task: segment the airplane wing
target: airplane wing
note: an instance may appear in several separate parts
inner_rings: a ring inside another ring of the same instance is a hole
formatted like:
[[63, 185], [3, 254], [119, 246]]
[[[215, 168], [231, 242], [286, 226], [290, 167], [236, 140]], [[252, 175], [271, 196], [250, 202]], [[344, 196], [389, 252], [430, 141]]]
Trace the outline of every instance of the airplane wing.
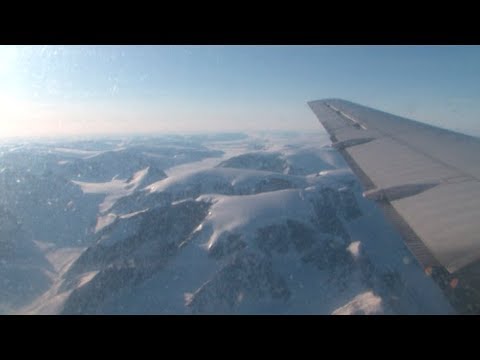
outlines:
[[326, 99], [307, 103], [329, 134], [333, 143], [359, 178], [365, 189], [364, 196], [377, 202], [400, 232], [412, 253], [425, 268], [442, 268], [457, 276], [466, 274], [480, 283], [480, 255], [480, 139], [418, 122], [339, 99]]

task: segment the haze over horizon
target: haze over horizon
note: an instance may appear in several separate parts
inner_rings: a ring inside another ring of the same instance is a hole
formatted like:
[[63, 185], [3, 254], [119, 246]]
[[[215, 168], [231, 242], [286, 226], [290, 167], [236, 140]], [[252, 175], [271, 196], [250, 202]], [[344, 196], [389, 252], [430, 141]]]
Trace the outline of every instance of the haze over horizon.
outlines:
[[307, 101], [324, 98], [341, 98], [434, 125], [474, 135], [480, 135], [480, 66], [480, 47], [476, 46], [0, 46], [0, 138], [19, 136], [111, 135], [198, 132], [261, 131], [266, 130], [323, 131], [307, 105]]

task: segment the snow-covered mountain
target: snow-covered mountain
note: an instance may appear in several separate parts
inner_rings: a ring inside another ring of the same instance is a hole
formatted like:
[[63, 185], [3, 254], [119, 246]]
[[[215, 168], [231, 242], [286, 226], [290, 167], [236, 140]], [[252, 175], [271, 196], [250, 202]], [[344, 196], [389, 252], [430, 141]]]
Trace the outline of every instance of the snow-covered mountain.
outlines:
[[21, 222], [9, 211], [4, 207], [0, 205], [0, 277], [1, 281], [0, 292], [0, 312], [4, 313], [17, 306], [22, 306], [26, 305], [47, 290], [51, 286], [52, 281], [48, 273], [52, 271], [52, 266], [45, 257], [40, 248], [35, 244], [24, 230]]
[[218, 151], [211, 151], [207, 149], [175, 146], [137, 146], [122, 148], [101, 152], [90, 156], [59, 162], [58, 167], [54, 171], [68, 178], [81, 181], [100, 182], [109, 181], [115, 178], [122, 179], [126, 179], [136, 172], [147, 167], [159, 175], [157, 180], [166, 176], [162, 170], [176, 165], [200, 160], [209, 157], [217, 157], [223, 154]]
[[4, 168], [0, 173], [0, 204], [16, 217], [24, 229], [33, 240], [64, 245], [82, 244], [88, 237], [90, 228], [95, 226], [98, 204], [101, 199], [97, 196], [86, 196], [78, 185], [64, 178], [52, 174], [36, 175], [23, 169], [15, 170]]
[[[65, 277], [66, 290], [72, 285], [74, 289], [63, 310], [67, 313], [144, 312], [142, 301], [121, 300], [126, 294], [138, 293], [138, 287], [149, 281], [150, 286], [171, 288], [169, 297], [187, 297], [189, 301], [171, 303], [159, 301], [155, 311], [163, 312], [174, 305], [181, 313], [228, 312], [261, 312], [257, 302], [283, 300], [284, 312], [290, 308], [291, 287], [299, 287], [298, 282], [316, 283], [317, 271], [325, 270], [325, 278], [334, 277], [337, 270], [349, 272], [353, 259], [346, 249], [350, 239], [342, 222], [360, 216], [360, 210], [346, 200], [354, 194], [346, 188], [339, 192], [328, 188], [293, 189], [267, 192], [254, 195], [227, 196], [210, 194], [180, 201], [118, 217], [115, 222], [100, 231], [97, 243], [86, 250], [71, 267]], [[164, 272], [181, 274], [187, 271], [177, 282], [184, 282], [177, 289], [170, 279], [154, 282], [156, 277], [163, 277]], [[210, 268], [198, 281], [185, 288], [191, 281], [189, 273], [196, 272], [196, 277], [200, 277], [203, 266]], [[293, 281], [288, 276], [301, 266], [307, 275]], [[95, 274], [88, 284], [77, 287], [79, 280], [91, 273]], [[237, 296], [250, 305], [236, 309]], [[111, 300], [119, 304], [120, 308], [110, 305]], [[184, 269], [187, 264], [193, 265], [190, 269]]]
[[293, 175], [306, 175], [316, 173], [323, 170], [335, 169], [341, 162], [333, 156], [328, 156], [328, 151], [325, 149], [319, 150], [314, 148], [300, 149], [293, 148], [293, 149], [286, 148], [281, 152], [261, 151], [251, 152], [232, 157], [220, 163], [218, 167], [261, 170]]
[[[12, 219], [0, 237], [11, 242], [1, 248], [10, 249], [12, 241], [29, 249], [30, 264], [48, 276], [26, 302], [14, 309], [4, 300], [4, 309], [22, 313], [99, 314], [173, 314], [260, 314], [332, 314], [449, 313], [451, 309], [436, 286], [410, 256], [401, 239], [386, 225], [381, 213], [361, 195], [361, 189], [354, 176], [334, 149], [322, 145], [322, 137], [314, 135], [291, 136], [224, 134], [216, 136], [108, 140], [89, 142], [43, 144], [20, 150], [25, 154], [43, 154], [44, 171], [31, 172], [28, 166], [14, 167], [14, 162], [4, 159], [0, 180], [4, 186], [1, 201], [6, 219]], [[6, 255], [3, 262], [13, 269], [22, 267], [20, 257]], [[6, 148], [4, 155], [21, 151]], [[4, 294], [13, 299], [15, 290]], [[0, 282], [11, 275], [0, 274]]]

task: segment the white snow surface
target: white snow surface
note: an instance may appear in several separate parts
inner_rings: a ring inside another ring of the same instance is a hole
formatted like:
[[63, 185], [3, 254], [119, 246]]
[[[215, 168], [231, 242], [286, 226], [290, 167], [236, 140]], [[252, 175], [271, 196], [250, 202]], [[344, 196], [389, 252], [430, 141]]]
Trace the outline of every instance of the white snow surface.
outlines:
[[378, 315], [383, 314], [382, 299], [370, 291], [358, 295], [345, 305], [335, 310], [331, 315]]

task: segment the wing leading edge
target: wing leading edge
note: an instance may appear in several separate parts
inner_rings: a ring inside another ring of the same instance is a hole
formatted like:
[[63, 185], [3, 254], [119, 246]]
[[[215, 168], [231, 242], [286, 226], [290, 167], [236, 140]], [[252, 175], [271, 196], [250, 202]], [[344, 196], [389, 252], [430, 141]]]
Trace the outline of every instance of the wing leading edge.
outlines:
[[463, 273], [468, 269], [479, 268], [480, 259], [480, 162], [477, 158], [480, 153], [480, 139], [442, 129], [339, 99], [326, 99], [307, 103], [330, 135], [333, 147], [337, 148], [359, 178], [365, 189], [364, 196], [377, 202], [400, 231], [408, 247], [424, 267], [442, 267], [452, 274]]

